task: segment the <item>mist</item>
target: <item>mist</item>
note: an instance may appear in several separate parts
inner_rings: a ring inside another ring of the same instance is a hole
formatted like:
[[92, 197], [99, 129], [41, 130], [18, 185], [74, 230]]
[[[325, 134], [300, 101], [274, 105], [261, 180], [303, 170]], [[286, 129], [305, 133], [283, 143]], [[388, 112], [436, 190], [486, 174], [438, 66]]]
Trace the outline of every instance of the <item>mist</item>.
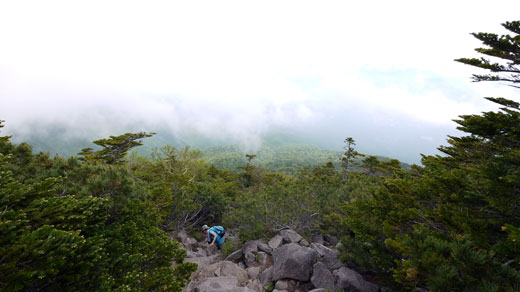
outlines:
[[520, 3], [509, 0], [507, 10], [495, 5], [488, 7], [473, 1], [440, 1], [426, 5], [411, 1], [351, 5], [336, 1], [312, 2], [300, 1], [249, 3], [234, 1], [222, 3], [205, 2], [201, 5], [155, 1], [146, 4], [130, 1], [75, 3], [56, 1], [41, 3], [35, 1], [30, 4], [0, 3], [0, 37], [3, 41], [0, 51], [0, 119], [7, 121], [3, 134], [12, 135], [14, 142], [44, 140], [52, 135], [56, 140], [46, 151], [57, 154], [63, 146], [89, 147], [88, 141], [135, 131], [157, 132], [178, 142], [211, 145], [238, 144], [251, 154], [260, 148], [266, 134], [277, 132], [295, 136], [299, 142], [340, 151], [345, 137], [353, 137], [361, 153], [392, 157], [408, 163], [418, 163], [422, 154], [438, 154], [437, 147], [446, 143], [447, 135], [459, 135], [452, 120], [463, 114], [473, 114], [496, 109], [484, 96], [516, 97], [512, 89], [498, 84], [474, 84], [469, 81], [475, 69], [453, 62], [454, 58], [475, 56], [473, 49], [480, 46], [469, 33], [477, 31], [504, 32], [499, 23], [515, 19]]

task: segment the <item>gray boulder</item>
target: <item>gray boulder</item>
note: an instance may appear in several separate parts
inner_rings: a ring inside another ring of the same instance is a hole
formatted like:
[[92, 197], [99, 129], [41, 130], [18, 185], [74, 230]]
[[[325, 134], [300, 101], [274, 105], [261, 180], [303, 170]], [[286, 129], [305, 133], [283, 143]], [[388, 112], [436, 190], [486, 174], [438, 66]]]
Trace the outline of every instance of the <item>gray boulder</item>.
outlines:
[[360, 274], [355, 271], [345, 267], [341, 267], [340, 269], [334, 271], [333, 274], [336, 279], [335, 289], [344, 289], [345, 291], [360, 292], [377, 292], [380, 290], [378, 286], [365, 280]]
[[260, 282], [262, 286], [265, 286], [267, 283], [272, 282], [273, 282], [273, 267], [269, 267], [260, 274], [259, 279]]
[[257, 279], [260, 273], [260, 267], [249, 267], [251, 268], [247, 268], [246, 271], [250, 279]]
[[242, 259], [243, 255], [242, 249], [238, 249], [240, 250], [237, 250], [228, 255], [225, 259], [227, 261], [238, 262]]
[[337, 269], [341, 267], [341, 264], [338, 258], [338, 255], [336, 251], [329, 248], [321, 244], [317, 243], [311, 243], [311, 248], [315, 250], [318, 254], [321, 262], [331, 271]]
[[288, 280], [278, 280], [275, 284], [275, 289], [282, 290], [289, 290], [291, 286], [291, 285]]
[[260, 290], [255, 290], [248, 287], [237, 287], [231, 292], [255, 292]]
[[185, 230], [181, 230], [176, 234], [175, 238], [180, 242], [186, 247], [193, 245], [197, 243], [197, 240], [191, 237], [187, 234]]
[[260, 265], [257, 260], [258, 254], [252, 253], [253, 252], [249, 252], [244, 254], [244, 262], [247, 267], [256, 267], [260, 266]]
[[283, 237], [280, 235], [276, 235], [268, 242], [268, 246], [273, 249], [275, 249], [281, 246], [283, 242]]
[[304, 238], [295, 231], [291, 229], [286, 229], [281, 231], [280, 230], [280, 234], [283, 238], [284, 242], [291, 243], [297, 243]]
[[301, 281], [307, 281], [310, 279], [314, 264], [316, 263], [318, 255], [316, 251], [310, 248], [303, 247], [295, 243], [291, 243], [278, 248], [273, 251], [273, 280], [277, 280], [285, 278], [293, 279]]
[[311, 236], [311, 241], [314, 243], [324, 244], [324, 242], [323, 235], [321, 234], [315, 234]]
[[333, 275], [329, 270], [323, 263], [319, 262], [314, 265], [313, 269], [313, 273], [311, 279], [312, 284], [317, 288], [334, 289], [335, 285], [335, 279]]
[[336, 246], [336, 245], [339, 241], [337, 237], [330, 235], [325, 235], [323, 236], [326, 243], [330, 246]]
[[218, 263], [220, 267], [220, 275], [218, 276], [235, 276], [237, 279], [239, 284], [244, 285], [246, 284], [249, 278], [247, 272], [239, 267], [238, 265], [232, 262], [228, 261], [223, 261], [219, 263]]
[[264, 242], [261, 240], [252, 240], [247, 242], [246, 242], [242, 248], [242, 252], [245, 254], [250, 253], [257, 253], [258, 251], [258, 244]]
[[238, 282], [236, 277], [232, 276], [227, 276], [223, 277], [209, 277], [202, 280], [196, 284], [193, 290], [195, 292], [226, 292], [233, 291], [238, 286]]
[[318, 289], [309, 290], [309, 292], [328, 292], [328, 290], [323, 288], [316, 288]]
[[258, 250], [261, 251], [265, 252], [266, 253], [271, 254], [273, 250], [273, 248], [269, 247], [269, 245], [265, 243], [258, 243]]
[[258, 260], [257, 260], [261, 271], [262, 271], [269, 267], [273, 265], [273, 260], [271, 255], [264, 252], [258, 252]]
[[263, 291], [263, 289], [262, 285], [258, 279], [253, 279], [249, 281], [248, 282], [246, 286], [247, 287], [255, 291]]
[[214, 255], [212, 256], [204, 257], [186, 258], [185, 257], [184, 262], [188, 262], [195, 263], [199, 266], [199, 268], [202, 266], [208, 266], [221, 260], [221, 257], [218, 255]]

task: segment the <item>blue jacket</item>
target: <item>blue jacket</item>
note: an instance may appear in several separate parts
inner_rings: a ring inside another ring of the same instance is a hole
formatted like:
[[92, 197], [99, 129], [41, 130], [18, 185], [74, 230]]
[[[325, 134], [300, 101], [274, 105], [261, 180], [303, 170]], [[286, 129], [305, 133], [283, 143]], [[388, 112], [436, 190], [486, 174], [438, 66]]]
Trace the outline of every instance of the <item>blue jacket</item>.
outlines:
[[208, 243], [211, 243], [213, 241], [214, 237], [213, 232], [217, 237], [216, 243], [219, 245], [221, 245], [223, 243], [224, 239], [223, 237], [219, 236], [217, 231], [213, 228], [215, 227], [211, 227], [208, 232], [208, 236], [207, 237]]

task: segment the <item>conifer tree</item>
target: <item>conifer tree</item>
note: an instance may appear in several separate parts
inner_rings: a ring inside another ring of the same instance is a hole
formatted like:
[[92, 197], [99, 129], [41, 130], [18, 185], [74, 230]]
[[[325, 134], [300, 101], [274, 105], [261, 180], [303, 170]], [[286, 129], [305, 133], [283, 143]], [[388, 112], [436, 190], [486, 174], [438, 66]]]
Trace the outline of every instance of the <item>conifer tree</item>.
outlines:
[[[374, 192], [371, 199], [365, 201], [359, 200], [345, 207], [347, 228], [355, 232], [355, 238], [344, 238], [345, 247], [350, 247], [342, 252], [344, 258], [355, 262], [365, 268], [378, 270], [381, 275], [391, 275], [391, 279], [399, 283], [398, 289], [426, 288], [431, 291], [517, 291], [520, 286], [520, 203], [520, 103], [509, 99], [487, 97], [489, 101], [499, 104], [502, 108], [496, 112], [485, 112], [480, 115], [464, 115], [455, 120], [459, 129], [466, 134], [461, 137], [449, 136], [448, 145], [439, 147], [445, 156], [424, 156], [422, 160], [423, 167], [415, 167], [410, 174], [398, 173], [396, 177], [385, 180], [383, 186]], [[476, 50], [481, 53], [499, 59], [495, 62], [484, 59], [458, 59], [457, 61], [492, 71], [490, 75], [473, 75], [473, 81], [506, 81], [516, 88], [519, 81], [519, 21], [504, 23], [506, 28], [516, 34], [499, 37], [495, 34], [481, 33], [473, 34], [490, 48]]]
[[497, 61], [491, 61], [485, 58], [462, 58], [456, 59], [456, 61], [491, 71], [493, 73], [484, 75], [474, 74], [472, 79], [476, 82], [483, 81], [502, 81], [514, 83], [510, 86], [519, 87], [516, 83], [520, 83], [520, 21], [512, 21], [503, 23], [503, 27], [512, 32], [514, 35], [503, 35], [499, 36], [493, 33], [472, 33], [472, 35], [481, 41], [488, 48], [479, 48], [475, 49], [477, 52], [494, 58]]
[[348, 169], [351, 164], [352, 163], [354, 158], [358, 156], [362, 156], [362, 154], [361, 154], [354, 149], [355, 144], [355, 140], [351, 137], [347, 137], [344, 142], [345, 144], [344, 149], [346, 150], [340, 159], [342, 163], [343, 169], [343, 178], [344, 180], [348, 178]]
[[103, 149], [93, 152], [93, 148], [86, 148], [81, 150], [83, 151], [78, 154], [83, 156], [82, 160], [99, 160], [104, 161], [109, 164], [114, 164], [122, 162], [122, 158], [127, 154], [127, 152], [132, 148], [143, 145], [139, 139], [153, 136], [155, 133], [138, 132], [140, 133], [126, 133], [122, 135], [118, 136], [112, 136], [108, 139], [102, 139], [94, 141], [93, 143], [102, 147]]

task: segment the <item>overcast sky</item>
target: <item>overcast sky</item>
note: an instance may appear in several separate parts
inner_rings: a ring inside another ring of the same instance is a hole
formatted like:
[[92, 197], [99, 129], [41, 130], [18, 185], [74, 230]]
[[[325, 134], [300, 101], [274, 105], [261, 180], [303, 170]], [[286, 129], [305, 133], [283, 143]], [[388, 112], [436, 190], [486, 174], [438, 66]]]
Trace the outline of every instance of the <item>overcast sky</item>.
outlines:
[[501, 23], [519, 18], [520, 1], [329, 1], [68, 1], [0, 1], [0, 119], [6, 120], [6, 133], [15, 135], [14, 140], [21, 141], [33, 133], [58, 124], [65, 125], [71, 137], [119, 135], [138, 124], [144, 130], [167, 129], [173, 133], [189, 130], [244, 145], [254, 150], [263, 134], [280, 127], [305, 135], [322, 146], [340, 148], [345, 137], [354, 137], [361, 152], [391, 156], [407, 162], [418, 162], [421, 154], [433, 154], [437, 146], [445, 143], [446, 135], [456, 133], [453, 119], [462, 114], [478, 113], [496, 108], [481, 97], [500, 96], [517, 99], [518, 92], [509, 87], [497, 84], [470, 82], [470, 74], [481, 73], [477, 69], [452, 61], [456, 58], [478, 56], [473, 50], [481, 44], [469, 34], [482, 31], [504, 33]]

